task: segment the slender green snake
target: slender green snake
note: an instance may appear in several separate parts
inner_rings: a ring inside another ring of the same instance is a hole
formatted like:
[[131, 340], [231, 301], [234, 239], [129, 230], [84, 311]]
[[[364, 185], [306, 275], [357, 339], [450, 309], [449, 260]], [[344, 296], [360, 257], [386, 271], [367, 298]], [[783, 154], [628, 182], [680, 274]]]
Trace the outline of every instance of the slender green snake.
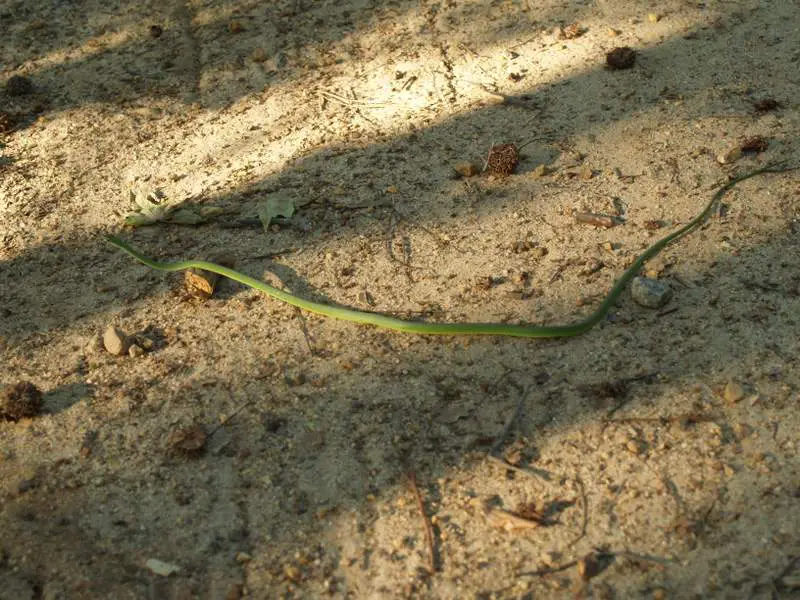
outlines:
[[143, 254], [116, 236], [106, 236], [107, 241], [151, 268], [161, 271], [172, 272], [195, 268], [218, 274], [260, 291], [277, 300], [310, 312], [338, 319], [406, 333], [437, 335], [487, 335], [541, 338], [571, 337], [583, 334], [603, 320], [630, 281], [636, 276], [645, 262], [654, 257], [666, 247], [694, 230], [708, 218], [717, 202], [732, 188], [740, 182], [763, 173], [787, 171], [796, 168], [778, 164], [768, 166], [737, 176], [726, 183], [717, 191], [701, 213], [679, 229], [656, 242], [648, 248], [627, 268], [595, 311], [582, 320], [571, 324], [546, 326], [494, 323], [443, 323], [406, 320], [385, 315], [321, 303], [299, 297], [229, 268], [216, 264], [199, 260], [189, 260], [169, 263], [156, 261]]

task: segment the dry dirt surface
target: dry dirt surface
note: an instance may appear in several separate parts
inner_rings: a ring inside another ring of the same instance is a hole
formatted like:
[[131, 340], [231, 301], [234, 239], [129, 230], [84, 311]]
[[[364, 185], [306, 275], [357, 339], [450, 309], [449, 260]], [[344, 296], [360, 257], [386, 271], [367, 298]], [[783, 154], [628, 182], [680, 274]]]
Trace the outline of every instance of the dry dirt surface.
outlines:
[[[703, 227], [666, 250], [643, 269], [673, 292], [667, 305], [645, 309], [626, 292], [601, 324], [581, 337], [554, 340], [400, 334], [303, 313], [226, 279], [207, 300], [187, 293], [182, 275], [153, 271], [106, 243], [103, 234], [115, 233], [158, 259], [226, 259], [238, 270], [309, 298], [421, 320], [571, 323], [595, 308], [625, 268], [650, 244], [691, 220], [730, 177], [777, 161], [800, 165], [800, 6], [795, 0], [679, 1], [444, 0], [104, 1], [0, 0], [0, 384], [0, 597], [7, 599], [468, 598], [800, 598], [800, 371], [799, 171], [763, 174], [736, 185]], [[161, 202], [149, 226], [126, 226], [135, 198]], [[264, 228], [256, 215], [271, 203], [293, 208]]]

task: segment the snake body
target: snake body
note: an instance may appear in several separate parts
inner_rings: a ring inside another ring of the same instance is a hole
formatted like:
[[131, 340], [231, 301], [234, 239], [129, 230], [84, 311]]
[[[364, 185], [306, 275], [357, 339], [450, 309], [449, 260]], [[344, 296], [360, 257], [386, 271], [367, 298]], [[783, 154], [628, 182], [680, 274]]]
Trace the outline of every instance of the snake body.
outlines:
[[602, 321], [630, 282], [638, 273], [646, 261], [653, 258], [669, 245], [690, 233], [702, 224], [711, 214], [716, 204], [729, 190], [742, 181], [763, 173], [788, 171], [790, 167], [779, 165], [771, 165], [736, 176], [719, 188], [700, 214], [679, 229], [657, 241], [643, 252], [623, 273], [597, 309], [585, 318], [572, 324], [554, 325], [527, 325], [486, 322], [448, 323], [407, 320], [378, 313], [368, 312], [309, 300], [279, 289], [244, 274], [220, 265], [200, 260], [189, 260], [174, 262], [159, 262], [147, 256], [116, 236], [106, 236], [107, 241], [149, 267], [159, 271], [172, 272], [195, 268], [215, 273], [262, 292], [275, 299], [304, 310], [336, 319], [353, 322], [406, 333], [434, 335], [487, 335], [532, 338], [552, 338], [577, 336], [586, 332]]

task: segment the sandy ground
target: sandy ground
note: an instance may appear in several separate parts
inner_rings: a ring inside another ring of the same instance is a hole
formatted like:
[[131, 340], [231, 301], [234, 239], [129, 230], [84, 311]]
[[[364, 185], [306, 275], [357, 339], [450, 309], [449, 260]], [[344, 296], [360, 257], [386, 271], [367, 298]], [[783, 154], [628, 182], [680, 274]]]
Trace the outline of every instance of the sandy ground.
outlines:
[[[737, 185], [708, 224], [652, 261], [646, 273], [670, 285], [674, 298], [661, 309], [642, 308], [626, 294], [604, 323], [578, 339], [534, 340], [402, 335], [300, 313], [226, 280], [208, 301], [189, 297], [179, 276], [154, 272], [103, 242], [102, 233], [116, 233], [160, 259], [228, 257], [239, 270], [312, 298], [404, 316], [456, 321], [571, 322], [590, 312], [640, 251], [699, 212], [720, 184], [736, 174], [780, 160], [800, 164], [800, 7], [795, 1], [661, 1], [445, 0], [69, 2], [1, 0], [0, 10], [0, 340], [3, 385], [30, 382], [44, 394], [41, 415], [0, 420], [0, 598], [783, 598], [800, 597], [800, 439], [798, 350], [800, 186], [797, 172], [762, 175]], [[168, 201], [212, 216], [209, 224], [125, 227], [133, 190], [161, 191]], [[512, 176], [462, 175], [470, 161], [481, 171], [492, 144], [521, 146], [520, 162]], [[267, 230], [250, 226], [260, 202], [277, 197], [293, 201], [297, 213]], [[111, 355], [100, 339], [111, 324], [137, 344], [131, 354]], [[631, 69], [606, 69], [606, 52], [627, 45], [637, 52]], [[597, 227], [576, 221], [579, 211], [616, 217], [614, 228]]]

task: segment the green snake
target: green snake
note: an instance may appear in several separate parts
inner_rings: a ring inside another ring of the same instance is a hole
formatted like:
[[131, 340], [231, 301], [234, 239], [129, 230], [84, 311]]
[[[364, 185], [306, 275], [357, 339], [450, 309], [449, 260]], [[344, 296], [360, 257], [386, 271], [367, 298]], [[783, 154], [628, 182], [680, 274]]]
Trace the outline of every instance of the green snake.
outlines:
[[624, 272], [596, 310], [582, 320], [572, 324], [558, 325], [529, 325], [485, 322], [449, 323], [406, 320], [378, 313], [369, 312], [312, 301], [279, 289], [246, 275], [221, 265], [199, 260], [190, 260], [175, 262], [159, 262], [143, 254], [116, 236], [106, 236], [106, 240], [149, 267], [160, 271], [171, 272], [195, 268], [218, 274], [262, 292], [273, 298], [303, 310], [333, 318], [406, 333], [436, 335], [488, 335], [530, 338], [551, 338], [576, 336], [586, 332], [602, 321], [618, 299], [627, 285], [638, 273], [646, 261], [654, 257], [670, 244], [685, 236], [703, 223], [711, 214], [715, 205], [729, 190], [742, 181], [763, 173], [788, 171], [795, 167], [777, 164], [768, 166], [737, 176], [726, 183], [715, 193], [703, 211], [681, 228], [659, 240], [644, 251]]

